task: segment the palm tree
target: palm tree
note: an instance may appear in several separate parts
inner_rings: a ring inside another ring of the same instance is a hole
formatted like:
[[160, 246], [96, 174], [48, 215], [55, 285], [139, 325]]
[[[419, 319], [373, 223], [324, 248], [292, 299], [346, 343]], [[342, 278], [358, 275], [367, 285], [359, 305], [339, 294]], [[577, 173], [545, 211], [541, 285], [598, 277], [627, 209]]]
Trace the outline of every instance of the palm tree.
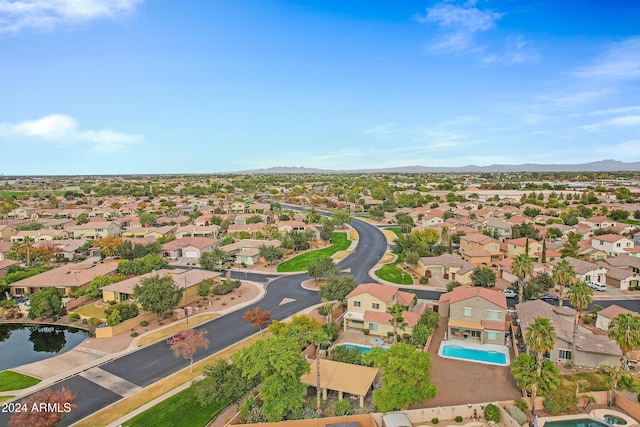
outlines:
[[599, 370], [604, 373], [607, 377], [605, 383], [608, 388], [608, 405], [610, 406], [613, 401], [614, 392], [617, 388], [618, 382], [622, 379], [624, 375], [624, 371], [618, 366], [612, 366], [604, 365], [599, 367]]
[[576, 312], [575, 315], [573, 333], [571, 359], [571, 367], [575, 366], [576, 350], [576, 345], [578, 334], [579, 319], [582, 311], [586, 309], [592, 300], [593, 290], [583, 282], [579, 282], [571, 287], [568, 292], [568, 298], [570, 303], [574, 308]]
[[526, 328], [525, 339], [526, 343], [529, 349], [535, 353], [537, 364], [537, 373], [540, 377], [544, 358], [544, 354], [551, 351], [557, 343], [557, 336], [555, 328], [550, 319], [543, 317], [536, 317], [532, 323]]
[[316, 412], [319, 417], [322, 416], [321, 395], [321, 381], [320, 358], [320, 353], [321, 347], [326, 346], [330, 343], [329, 337], [323, 330], [317, 330], [310, 334], [308, 338], [309, 342], [315, 346], [316, 372], [316, 389], [317, 393]]
[[630, 313], [623, 313], [612, 319], [608, 328], [608, 336], [618, 344], [622, 352], [622, 356], [621, 361], [623, 369], [627, 370], [627, 362], [630, 351], [640, 348], [640, 317], [634, 315]]
[[535, 399], [539, 392], [544, 395], [557, 388], [561, 382], [558, 368], [550, 361], [543, 361], [539, 372], [536, 359], [534, 356], [522, 353], [512, 363], [511, 371], [518, 386], [525, 392], [530, 393], [531, 401], [532, 414], [535, 414]]
[[519, 254], [514, 260], [512, 264], [512, 271], [519, 279], [518, 286], [519, 284], [519, 303], [523, 303], [524, 291], [524, 280], [527, 276], [531, 276], [533, 272], [533, 259], [526, 254]]
[[565, 259], [557, 263], [553, 268], [552, 273], [553, 281], [558, 285], [559, 289], [559, 307], [562, 307], [564, 298], [564, 293], [565, 287], [570, 286], [573, 282], [576, 276], [575, 268]]
[[404, 321], [403, 313], [409, 308], [404, 305], [396, 303], [387, 308], [387, 313], [391, 315], [391, 319], [389, 321], [393, 327], [393, 334], [397, 342], [397, 331], [399, 326], [403, 327], [407, 325]]

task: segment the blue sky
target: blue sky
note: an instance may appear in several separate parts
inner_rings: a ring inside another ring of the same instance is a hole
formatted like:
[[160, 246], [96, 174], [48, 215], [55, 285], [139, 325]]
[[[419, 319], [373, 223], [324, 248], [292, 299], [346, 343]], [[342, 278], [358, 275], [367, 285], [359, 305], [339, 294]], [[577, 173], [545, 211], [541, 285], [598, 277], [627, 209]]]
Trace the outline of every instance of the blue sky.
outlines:
[[373, 168], [415, 165], [438, 166], [489, 165], [499, 163], [579, 163], [605, 159], [640, 162], [640, 2], [592, 0], [419, 1], [415, 0], [184, 0], [0, 0], [0, 174], [211, 173], [277, 166], [299, 166], [336, 169]]

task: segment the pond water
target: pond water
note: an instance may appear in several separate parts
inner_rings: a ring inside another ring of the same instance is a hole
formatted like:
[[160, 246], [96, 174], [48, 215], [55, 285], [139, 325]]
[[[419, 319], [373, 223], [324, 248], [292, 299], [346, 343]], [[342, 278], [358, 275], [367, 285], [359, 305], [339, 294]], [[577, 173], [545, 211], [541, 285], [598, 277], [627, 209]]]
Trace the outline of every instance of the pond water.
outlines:
[[0, 367], [0, 371], [29, 363], [46, 359], [69, 350], [81, 343], [88, 335], [87, 331], [62, 326], [44, 325], [10, 324], [0, 324]]

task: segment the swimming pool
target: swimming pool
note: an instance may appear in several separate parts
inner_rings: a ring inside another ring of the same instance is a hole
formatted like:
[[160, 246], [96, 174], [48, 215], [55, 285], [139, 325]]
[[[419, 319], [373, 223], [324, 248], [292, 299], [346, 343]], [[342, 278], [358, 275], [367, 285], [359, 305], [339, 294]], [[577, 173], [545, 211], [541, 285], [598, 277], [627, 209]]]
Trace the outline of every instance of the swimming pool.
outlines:
[[[348, 349], [358, 349], [363, 355], [371, 351], [374, 347], [365, 346], [349, 343], [343, 343], [345, 344], [340, 344], [338, 345], [343, 346]], [[384, 347], [378, 347], [386, 350], [389, 347], [385, 346], [382, 346]]]
[[509, 361], [508, 350], [505, 346], [491, 345], [470, 344], [461, 342], [443, 341], [437, 354], [442, 357], [487, 364], [503, 366], [509, 366]]
[[610, 425], [593, 419], [587, 418], [583, 418], [579, 419], [574, 419], [554, 421], [548, 421], [544, 423], [544, 427], [610, 427]]

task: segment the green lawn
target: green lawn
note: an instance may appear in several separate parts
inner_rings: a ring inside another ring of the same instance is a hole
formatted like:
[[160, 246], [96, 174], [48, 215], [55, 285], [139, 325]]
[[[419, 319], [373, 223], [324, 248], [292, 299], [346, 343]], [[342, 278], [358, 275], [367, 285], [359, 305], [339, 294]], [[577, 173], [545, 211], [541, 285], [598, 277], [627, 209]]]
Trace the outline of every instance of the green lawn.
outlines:
[[78, 308], [74, 311], [78, 314], [84, 316], [91, 318], [93, 317], [104, 320], [105, 318], [104, 309], [109, 305], [101, 302], [94, 302]]
[[331, 246], [321, 249], [307, 252], [299, 255], [277, 266], [277, 272], [303, 272], [307, 270], [310, 263], [322, 257], [330, 257], [339, 251], [346, 250], [351, 244], [345, 232], [334, 232], [332, 235], [332, 240], [333, 244]]
[[[402, 270], [396, 266], [400, 263], [403, 262], [404, 256], [403, 254], [399, 254], [395, 262], [388, 264], [383, 265], [380, 269], [375, 272], [376, 276], [384, 280], [397, 284], [403, 284], [403, 275], [402, 277], [403, 270]], [[410, 274], [405, 272], [404, 277], [404, 284], [406, 285], [413, 284], [413, 280]]]
[[396, 234], [396, 235], [398, 238], [402, 237], [402, 233], [400, 228], [398, 227], [388, 227], [386, 229], [391, 231]]
[[2, 392], [12, 390], [17, 390], [27, 388], [37, 384], [42, 380], [36, 378], [18, 373], [13, 371], [6, 370], [1, 372], [0, 373], [0, 391]]
[[208, 422], [222, 411], [228, 404], [216, 402], [203, 407], [197, 401], [193, 387], [190, 387], [185, 390], [174, 395], [127, 421], [122, 425], [131, 427], [140, 426], [144, 427], [149, 426], [166, 426], [171, 427], [175, 426], [186, 427], [201, 427], [206, 426]]

